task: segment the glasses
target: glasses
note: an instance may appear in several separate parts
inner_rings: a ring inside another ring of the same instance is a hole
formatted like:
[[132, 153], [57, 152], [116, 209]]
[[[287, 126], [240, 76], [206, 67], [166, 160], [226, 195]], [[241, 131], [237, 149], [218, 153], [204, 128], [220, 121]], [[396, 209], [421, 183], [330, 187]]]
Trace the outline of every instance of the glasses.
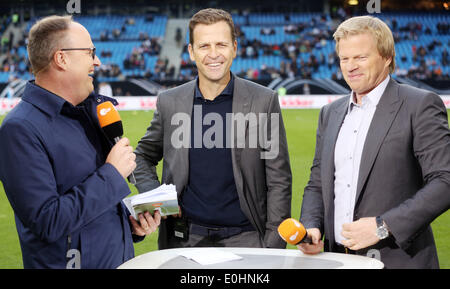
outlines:
[[95, 60], [95, 55], [96, 57], [95, 51], [96, 53], [96, 48], [94, 47], [92, 48], [71, 48], [59, 49], [62, 51], [80, 50], [90, 50], [91, 52], [92, 59]]

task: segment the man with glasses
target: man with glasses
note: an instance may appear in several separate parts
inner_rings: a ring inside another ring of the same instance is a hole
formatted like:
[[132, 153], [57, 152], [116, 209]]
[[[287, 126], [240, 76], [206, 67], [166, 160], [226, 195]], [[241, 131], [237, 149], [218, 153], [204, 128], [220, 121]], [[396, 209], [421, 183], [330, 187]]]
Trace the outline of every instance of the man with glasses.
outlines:
[[96, 51], [96, 48], [94, 47], [92, 48], [64, 48], [59, 50], [63, 51], [67, 51], [80, 50], [89, 50], [92, 58], [95, 62], [96, 53], [95, 55]]
[[0, 179], [13, 209], [22, 252], [24, 268], [115, 268], [134, 256], [133, 241], [156, 230], [160, 219], [159, 214], [155, 214], [154, 218], [147, 213], [139, 218], [139, 224], [129, 214], [121, 200], [131, 193], [125, 179], [135, 168], [135, 156], [127, 138], [122, 138], [115, 146], [100, 129], [96, 113], [96, 105], [106, 101], [117, 102], [112, 98], [91, 94], [94, 89], [92, 75], [95, 67], [100, 65], [100, 61], [95, 55], [95, 50], [88, 31], [69, 16], [49, 16], [35, 23], [29, 33], [28, 53], [35, 79], [27, 84], [21, 102], [8, 114], [0, 128]]

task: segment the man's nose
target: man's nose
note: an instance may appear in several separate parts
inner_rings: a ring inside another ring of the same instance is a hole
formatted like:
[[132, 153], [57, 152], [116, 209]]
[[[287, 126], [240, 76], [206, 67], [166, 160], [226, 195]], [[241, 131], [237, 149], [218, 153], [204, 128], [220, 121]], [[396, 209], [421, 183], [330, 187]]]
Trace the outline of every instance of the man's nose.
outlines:
[[97, 55], [95, 55], [94, 64], [94, 66], [100, 66], [101, 64], [101, 62]]
[[218, 57], [219, 55], [219, 54], [215, 45], [211, 45], [210, 49], [208, 53], [208, 55], [209, 57], [214, 59]]
[[358, 69], [359, 66], [358, 65], [357, 61], [353, 60], [349, 60], [347, 63], [347, 70], [349, 71], [353, 71], [357, 69]]

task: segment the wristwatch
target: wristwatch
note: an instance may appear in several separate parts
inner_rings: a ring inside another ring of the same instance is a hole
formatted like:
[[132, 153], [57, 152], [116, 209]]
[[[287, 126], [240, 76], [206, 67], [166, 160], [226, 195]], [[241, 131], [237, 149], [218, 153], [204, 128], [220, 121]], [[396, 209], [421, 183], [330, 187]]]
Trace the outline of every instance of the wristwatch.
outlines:
[[387, 226], [381, 218], [382, 217], [378, 216], [376, 218], [377, 229], [376, 230], [376, 236], [381, 240], [387, 238], [389, 235], [389, 231]]

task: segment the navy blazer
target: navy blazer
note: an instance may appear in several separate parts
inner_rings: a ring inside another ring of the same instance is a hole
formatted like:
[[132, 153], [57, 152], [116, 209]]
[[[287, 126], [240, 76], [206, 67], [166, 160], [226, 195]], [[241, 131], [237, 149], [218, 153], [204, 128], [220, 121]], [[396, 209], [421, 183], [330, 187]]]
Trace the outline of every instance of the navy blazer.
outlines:
[[121, 201], [130, 191], [126, 181], [112, 165], [105, 163], [105, 159], [112, 145], [100, 129], [96, 112], [96, 105], [108, 100], [118, 104], [114, 99], [92, 94], [83, 102], [86, 123], [80, 122], [77, 118], [63, 112], [67, 107], [75, 109], [62, 98], [30, 82], [26, 86], [21, 102], [6, 116], [0, 129], [0, 179], [13, 209], [22, 252], [23, 264], [25, 268], [65, 268], [74, 264], [74, 252], [79, 252], [80, 260], [78, 267], [85, 268], [115, 268], [134, 256], [133, 242], [127, 211]]

